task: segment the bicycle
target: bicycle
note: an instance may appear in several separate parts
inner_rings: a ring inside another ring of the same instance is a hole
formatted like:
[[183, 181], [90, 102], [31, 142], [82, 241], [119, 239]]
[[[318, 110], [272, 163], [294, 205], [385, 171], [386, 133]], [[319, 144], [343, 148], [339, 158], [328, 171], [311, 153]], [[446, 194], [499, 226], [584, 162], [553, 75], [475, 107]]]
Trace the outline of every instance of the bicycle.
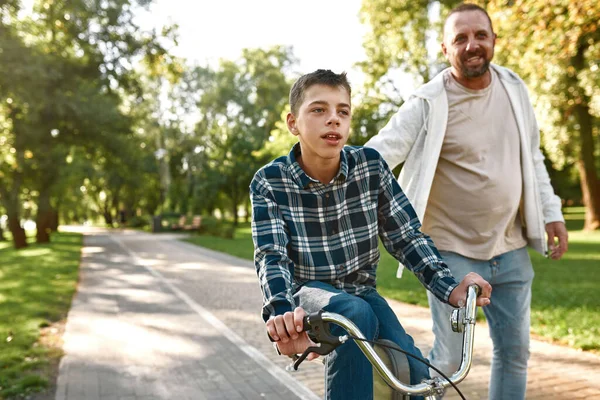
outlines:
[[[325, 356], [349, 340], [354, 340], [374, 368], [374, 399], [380, 400], [387, 399], [407, 399], [412, 395], [422, 396], [428, 400], [437, 400], [449, 386], [453, 387], [463, 400], [465, 398], [456, 385], [465, 379], [470, 369], [472, 361], [475, 323], [477, 310], [476, 301], [477, 297], [480, 293], [480, 289], [476, 284], [468, 288], [467, 299], [464, 307], [453, 310], [450, 320], [454, 332], [463, 332], [463, 344], [462, 357], [458, 370], [449, 377], [444, 374], [425, 360], [407, 353], [389, 340], [369, 341], [353, 322], [339, 314], [321, 311], [317, 313], [310, 314], [304, 318], [304, 329], [317, 345], [308, 348], [299, 356], [293, 356], [294, 361], [285, 369], [290, 370], [296, 370], [309, 354], [313, 352]], [[415, 385], [407, 385], [399, 379], [410, 382], [410, 374], [408, 365], [407, 356], [415, 358], [423, 362], [436, 371], [441, 376], [431, 378]], [[330, 332], [330, 323], [338, 325], [346, 331], [347, 335], [333, 336]], [[391, 350], [397, 351], [392, 354]]]

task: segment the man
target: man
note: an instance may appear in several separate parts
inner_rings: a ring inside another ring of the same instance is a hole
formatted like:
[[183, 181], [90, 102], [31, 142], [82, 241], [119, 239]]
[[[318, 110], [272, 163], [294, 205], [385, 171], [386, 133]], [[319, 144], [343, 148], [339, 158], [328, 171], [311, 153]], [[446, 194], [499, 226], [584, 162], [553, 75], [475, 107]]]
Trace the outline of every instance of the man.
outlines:
[[[527, 243], [544, 255], [550, 247], [550, 258], [559, 259], [567, 249], [567, 233], [562, 214], [560, 199], [554, 195], [539, 147], [539, 131], [524, 83], [514, 72], [491, 63], [496, 37], [486, 10], [472, 4], [462, 4], [451, 11], [445, 23], [442, 50], [451, 66], [419, 89], [397, 112], [383, 129], [364, 146], [376, 148], [392, 168], [404, 162], [399, 181], [423, 224], [422, 231], [430, 235], [457, 280], [469, 272], [476, 272], [491, 283], [494, 289], [490, 305], [484, 309], [494, 345], [489, 399], [521, 399], [525, 397], [529, 348], [531, 286], [534, 273], [526, 248]], [[435, 341], [429, 356], [432, 363], [448, 374], [456, 370], [461, 354], [461, 335], [452, 332], [448, 320], [450, 308], [428, 294], [434, 327]], [[545, 242], [544, 229], [548, 237]]]
[[[258, 170], [249, 186], [253, 209], [252, 232], [255, 248], [255, 264], [263, 295], [263, 317], [268, 332], [282, 354], [289, 355], [304, 352], [311, 343], [301, 326], [305, 312], [329, 311], [340, 314], [353, 321], [368, 339], [387, 339], [420, 358], [420, 352], [387, 303], [375, 289], [375, 277], [379, 259], [378, 236], [392, 255], [407, 265], [424, 285], [442, 301], [456, 305], [465, 300], [467, 287], [477, 283], [483, 290], [477, 301], [480, 306], [488, 305], [492, 286], [475, 273], [467, 274], [459, 285], [449, 272], [430, 239], [420, 231], [417, 216], [381, 156], [373, 149], [345, 146], [349, 133], [351, 117], [350, 87], [345, 74], [336, 74], [328, 70], [318, 70], [297, 79], [290, 92], [290, 112], [287, 116], [287, 129], [300, 140], [287, 156], [280, 157]], [[326, 400], [367, 399], [373, 398], [372, 367], [354, 342], [348, 342], [338, 348], [326, 358]], [[429, 376], [428, 368], [420, 362], [408, 357], [412, 385]], [[344, 333], [337, 325], [331, 331], [336, 337]]]

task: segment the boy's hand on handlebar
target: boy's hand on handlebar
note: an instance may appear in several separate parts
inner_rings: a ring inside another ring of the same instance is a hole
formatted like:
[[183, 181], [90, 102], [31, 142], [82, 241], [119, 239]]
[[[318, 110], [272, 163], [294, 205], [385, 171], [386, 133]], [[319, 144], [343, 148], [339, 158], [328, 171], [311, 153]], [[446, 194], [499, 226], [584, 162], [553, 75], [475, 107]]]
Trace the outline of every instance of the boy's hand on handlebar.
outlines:
[[451, 293], [449, 299], [450, 304], [456, 307], [460, 307], [465, 306], [468, 286], [477, 285], [481, 288], [481, 292], [477, 299], [476, 304], [478, 306], [487, 306], [490, 302], [490, 298], [492, 291], [492, 286], [478, 274], [473, 272], [468, 273], [460, 283]]
[[[307, 335], [303, 328], [303, 321], [306, 314], [302, 308], [298, 307], [292, 312], [287, 312], [284, 314], [270, 318], [266, 323], [267, 331], [269, 335], [276, 343], [280, 353], [284, 355], [288, 355], [301, 354], [309, 347], [317, 345]], [[317, 353], [310, 353], [307, 358], [309, 361], [319, 357]]]

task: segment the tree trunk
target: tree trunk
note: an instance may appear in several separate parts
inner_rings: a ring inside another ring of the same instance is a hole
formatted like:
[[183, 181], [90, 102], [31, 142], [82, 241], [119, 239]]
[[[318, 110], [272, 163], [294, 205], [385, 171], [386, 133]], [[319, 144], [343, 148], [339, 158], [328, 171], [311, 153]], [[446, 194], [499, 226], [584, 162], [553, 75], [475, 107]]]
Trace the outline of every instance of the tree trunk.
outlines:
[[36, 243], [46, 243], [50, 242], [51, 225], [52, 217], [52, 210], [47, 210], [43, 211], [39, 210], [36, 219]]
[[232, 206], [233, 218], [233, 224], [236, 228], [238, 225], [238, 211], [237, 213], [238, 204], [234, 201]]
[[103, 216], [105, 220], [106, 225], [110, 227], [113, 227], [113, 217], [109, 209], [108, 209], [104, 211]]
[[112, 216], [112, 221], [117, 221], [115, 222], [120, 223], [120, 206], [119, 208], [120, 200], [120, 188], [117, 188], [114, 192], [114, 194], [112, 198], [112, 205], [111, 210], [110, 212], [114, 211], [115, 213], [113, 217]]
[[0, 183], [0, 197], [7, 212], [8, 220], [8, 225], [13, 237], [14, 248], [17, 249], [27, 247], [27, 241], [25, 231], [20, 224], [20, 201], [19, 197], [24, 176], [23, 171], [24, 160], [25, 138], [23, 126], [22, 122], [19, 116], [21, 111], [18, 107], [9, 107], [9, 116], [12, 121], [15, 139], [16, 158], [17, 162], [16, 167], [12, 172], [12, 180], [10, 184], [6, 184], [6, 181]]
[[[585, 213], [584, 230], [595, 230], [600, 228], [600, 184], [596, 175], [595, 169], [590, 170], [584, 160], [579, 160], [577, 164], [580, 176], [582, 195], [583, 201], [585, 208]], [[582, 145], [582, 147], [582, 153], [584, 150]]]
[[[579, 126], [580, 142], [580, 155], [577, 165], [579, 170], [583, 201], [586, 211], [585, 215], [584, 230], [594, 230], [600, 228], [600, 183], [597, 175], [594, 151], [596, 147], [594, 142], [593, 131], [593, 119], [589, 107], [590, 101], [589, 97], [582, 93], [579, 98], [575, 98], [574, 115]], [[572, 64], [576, 71], [583, 69], [584, 61], [584, 53], [588, 47], [588, 43], [580, 38], [580, 42], [577, 53], [572, 60]], [[577, 75], [574, 75], [572, 79], [579, 86]]]
[[0, 242], [3, 241], [7, 240], [5, 239], [3, 230], [1, 226], [0, 227]]
[[52, 232], [56, 232], [58, 231], [59, 221], [59, 215], [58, 210], [54, 209], [51, 210], [51, 215], [50, 228]]
[[17, 249], [24, 248], [28, 246], [26, 238], [25, 230], [21, 227], [18, 216], [14, 216], [9, 214], [8, 217], [8, 225], [13, 237], [14, 248]]
[[50, 227], [52, 219], [52, 209], [50, 204], [49, 191], [45, 188], [40, 191], [40, 196], [38, 200], [38, 212], [36, 218], [36, 243], [46, 243], [50, 242], [50, 235], [51, 229]]
[[600, 183], [595, 166], [596, 163], [594, 153], [595, 146], [594, 139], [592, 132], [592, 117], [589, 112], [589, 107], [586, 105], [576, 105], [575, 111], [580, 127], [580, 136], [581, 140], [580, 157], [577, 164], [579, 170], [583, 202], [586, 210], [585, 215], [584, 230], [595, 230], [600, 228]]

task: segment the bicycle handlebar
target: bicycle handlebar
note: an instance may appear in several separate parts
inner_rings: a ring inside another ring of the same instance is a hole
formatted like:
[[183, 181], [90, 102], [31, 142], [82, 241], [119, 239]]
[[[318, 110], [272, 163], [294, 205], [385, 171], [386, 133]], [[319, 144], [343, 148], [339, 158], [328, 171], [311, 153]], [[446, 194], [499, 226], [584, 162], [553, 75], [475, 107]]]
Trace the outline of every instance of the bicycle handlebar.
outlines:
[[[321, 322], [333, 323], [342, 327], [351, 336], [361, 339], [366, 339], [364, 335], [353, 322], [339, 314], [327, 312], [320, 312], [317, 319], [314, 313], [304, 318], [304, 328], [309, 331], [309, 335], [320, 343], [320, 347], [313, 347], [304, 352], [302, 356], [295, 361], [294, 370], [310, 352], [316, 352], [323, 355], [328, 353], [347, 340], [349, 336], [336, 337], [331, 335], [327, 326]], [[386, 383], [395, 390], [408, 395], [428, 395], [434, 391], [453, 385], [449, 382], [436, 377], [424, 382], [414, 385], [407, 385], [397, 379], [373, 348], [368, 342], [361, 340], [355, 340], [356, 344], [361, 350]], [[448, 379], [455, 384], [461, 382], [467, 375], [471, 367], [474, 337], [474, 327], [476, 319], [476, 299], [480, 292], [480, 288], [476, 284], [468, 287], [464, 319], [460, 321], [457, 314], [452, 316], [452, 323], [457, 327], [464, 325], [462, 358], [458, 370]], [[317, 333], [313, 331], [316, 327]]]

